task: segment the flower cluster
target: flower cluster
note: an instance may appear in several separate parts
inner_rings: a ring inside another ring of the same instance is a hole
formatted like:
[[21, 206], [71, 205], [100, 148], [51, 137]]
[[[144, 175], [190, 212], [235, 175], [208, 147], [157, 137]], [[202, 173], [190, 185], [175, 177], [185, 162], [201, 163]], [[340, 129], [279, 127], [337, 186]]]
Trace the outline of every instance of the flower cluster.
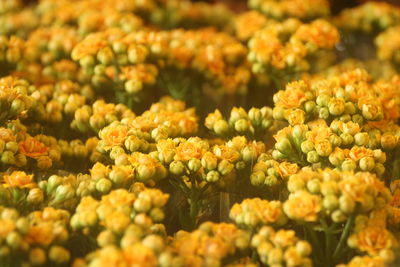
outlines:
[[231, 111], [230, 116], [226, 121], [220, 112], [217, 108], [213, 113], [209, 113], [205, 120], [205, 126], [210, 130], [219, 136], [224, 137], [228, 137], [236, 135], [243, 135], [247, 136], [251, 138], [258, 137], [262, 137], [266, 135], [268, 129], [272, 127], [274, 123], [272, 116], [272, 109], [268, 107], [256, 108], [251, 108], [247, 113], [243, 108], [239, 107], [240, 108], [234, 107]]
[[300, 240], [296, 235], [295, 231], [291, 230], [281, 230], [275, 231], [271, 226], [263, 226], [252, 238], [251, 245], [256, 251], [261, 262], [269, 266], [279, 265], [286, 266], [312, 266], [312, 262], [310, 256], [312, 249], [311, 245], [306, 241]]
[[282, 1], [270, 0], [249, 0], [248, 4], [250, 8], [258, 10], [269, 17], [279, 20], [281, 20], [289, 17], [293, 17], [305, 20], [309, 20], [315, 18], [328, 16], [330, 13], [329, 2], [325, 0], [308, 0], [304, 1], [298, 0], [286, 0]]
[[295, 74], [307, 71], [311, 68], [307, 58], [311, 57], [320, 51], [332, 49], [339, 40], [339, 34], [337, 29], [327, 21], [321, 19], [313, 21], [308, 24], [304, 24], [297, 20], [293, 19], [289, 19], [280, 23], [270, 25], [256, 32], [250, 40], [248, 44], [250, 50], [248, 56], [249, 61], [252, 62], [252, 70], [256, 73], [269, 73], [279, 77], [285, 74]]

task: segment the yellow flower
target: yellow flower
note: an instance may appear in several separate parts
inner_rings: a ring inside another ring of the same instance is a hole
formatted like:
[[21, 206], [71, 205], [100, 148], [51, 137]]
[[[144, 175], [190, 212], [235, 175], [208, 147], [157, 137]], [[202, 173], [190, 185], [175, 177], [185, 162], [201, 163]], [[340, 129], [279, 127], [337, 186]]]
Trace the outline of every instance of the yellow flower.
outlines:
[[305, 113], [303, 110], [299, 109], [295, 109], [293, 110], [289, 110], [286, 112], [285, 113], [286, 119], [288, 120], [289, 124], [293, 126], [296, 125], [303, 124], [305, 120]]
[[329, 140], [329, 138], [332, 134], [332, 132], [331, 128], [327, 127], [318, 127], [314, 128], [310, 131], [306, 133], [306, 138], [310, 141], [314, 143], [318, 142], [316, 141]]
[[313, 222], [317, 220], [318, 214], [321, 210], [321, 200], [319, 196], [313, 195], [305, 191], [301, 190], [296, 192], [289, 195], [289, 199], [284, 203], [283, 207], [285, 212], [288, 217], [296, 220], [300, 220], [309, 222]]
[[132, 267], [154, 267], [158, 265], [158, 262], [156, 257], [151, 249], [145, 246], [140, 243], [137, 243], [132, 245], [125, 248], [124, 249], [123, 253], [126, 260], [127, 266]]
[[281, 177], [286, 179], [287, 178], [288, 178], [293, 174], [297, 173], [299, 170], [299, 168], [297, 164], [285, 161], [281, 163], [280, 163], [278, 167], [278, 172]]
[[4, 239], [5, 238], [6, 238], [8, 234], [14, 230], [16, 226], [15, 225], [14, 221], [10, 219], [0, 219], [0, 226], [1, 224], [0, 231], [0, 237]]
[[28, 243], [34, 245], [47, 246], [52, 242], [54, 238], [53, 229], [53, 225], [50, 223], [43, 223], [41, 224], [32, 226], [29, 231], [27, 235], [27, 239]]
[[354, 146], [350, 149], [349, 154], [349, 156], [352, 160], [357, 161], [361, 159], [361, 158], [368, 157], [373, 157], [374, 155], [373, 151], [364, 147]]
[[96, 162], [90, 171], [92, 178], [95, 179], [105, 178], [108, 177], [109, 171], [110, 173], [110, 169], [109, 167], [102, 164], [103, 163]]
[[213, 148], [213, 152], [216, 156], [222, 160], [226, 160], [230, 162], [235, 162], [240, 156], [239, 152], [238, 152], [234, 149], [227, 146], [221, 145], [223, 146], [214, 146]]
[[119, 125], [114, 127], [110, 126], [103, 129], [99, 132], [99, 134], [100, 138], [104, 140], [106, 145], [104, 148], [109, 151], [112, 147], [117, 146], [122, 146], [127, 136], [127, 131], [128, 133], [127, 127], [122, 125]]
[[367, 252], [368, 254], [373, 256], [377, 256], [381, 250], [391, 248], [394, 242], [394, 238], [391, 233], [387, 230], [381, 227], [377, 227], [371, 226], [373, 227], [368, 227], [359, 232], [353, 236], [350, 237], [350, 243], [355, 242], [356, 248], [363, 252]]
[[295, 88], [292, 88], [294, 89], [280, 91], [276, 94], [279, 100], [276, 104], [276, 106], [287, 108], [296, 108], [301, 107], [299, 106], [307, 100], [307, 99], [303, 91], [299, 89]]
[[186, 161], [192, 159], [200, 159], [204, 153], [205, 151], [203, 147], [198, 143], [194, 142], [182, 142], [176, 149], [176, 154], [174, 158], [175, 160], [179, 160]]
[[33, 175], [29, 175], [22, 171], [15, 171], [10, 174], [6, 174], [3, 178], [5, 182], [5, 187], [12, 187], [27, 188], [31, 188], [36, 184], [31, 180], [33, 179]]

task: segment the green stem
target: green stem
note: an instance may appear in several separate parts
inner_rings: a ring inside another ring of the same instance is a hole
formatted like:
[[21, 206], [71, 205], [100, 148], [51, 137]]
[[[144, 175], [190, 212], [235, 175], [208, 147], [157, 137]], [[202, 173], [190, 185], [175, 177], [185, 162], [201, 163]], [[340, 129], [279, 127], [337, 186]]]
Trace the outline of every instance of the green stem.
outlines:
[[346, 223], [345, 227], [343, 231], [338, 244], [335, 250], [333, 255], [333, 259], [337, 259], [342, 253], [342, 251], [346, 243], [351, 230], [354, 224], [355, 218], [355, 214], [352, 214], [348, 219]]
[[319, 244], [319, 240], [312, 226], [305, 224], [305, 229], [307, 230], [307, 234], [310, 238], [310, 241], [312, 245], [312, 248], [316, 250], [313, 253], [315, 260], [318, 260], [322, 258], [323, 253]]

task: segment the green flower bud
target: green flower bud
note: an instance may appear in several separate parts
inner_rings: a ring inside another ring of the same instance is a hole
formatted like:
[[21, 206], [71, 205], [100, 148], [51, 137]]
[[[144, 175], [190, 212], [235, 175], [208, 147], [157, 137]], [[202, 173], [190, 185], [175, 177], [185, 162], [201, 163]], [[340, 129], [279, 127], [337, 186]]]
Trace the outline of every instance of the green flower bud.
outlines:
[[252, 162], [256, 161], [258, 155], [255, 147], [251, 146], [246, 146], [241, 152], [242, 157], [243, 161], [248, 162]]
[[341, 211], [346, 214], [350, 214], [354, 211], [355, 207], [355, 201], [349, 197], [345, 195], [342, 195], [339, 199], [339, 206]]
[[240, 119], [236, 121], [234, 125], [235, 130], [240, 133], [245, 133], [249, 131], [251, 126], [250, 122], [248, 120], [244, 119]]
[[44, 198], [44, 194], [42, 190], [38, 188], [32, 188], [29, 192], [27, 198], [27, 202], [34, 204], [39, 204], [43, 202]]
[[318, 141], [315, 145], [315, 149], [319, 156], [323, 156], [325, 157], [329, 156], [332, 152], [332, 147], [330, 142], [326, 140], [322, 140], [324, 141]]
[[303, 153], [307, 153], [314, 150], [314, 143], [308, 140], [307, 140], [301, 143], [301, 149]]
[[276, 160], [281, 160], [286, 158], [285, 154], [282, 153], [277, 150], [273, 150], [272, 153], [272, 157]]
[[136, 212], [140, 213], [144, 213], [148, 212], [151, 208], [151, 201], [145, 198], [138, 198], [134, 203], [134, 208]]
[[143, 83], [141, 81], [137, 80], [128, 80], [124, 85], [126, 92], [128, 92], [130, 94], [136, 94], [143, 90]]
[[219, 172], [215, 171], [211, 171], [207, 173], [206, 177], [206, 181], [209, 182], [216, 182], [220, 179], [220, 175]]
[[342, 163], [341, 168], [343, 169], [341, 170], [348, 171], [354, 171], [357, 167], [356, 163], [353, 160], [349, 159], [345, 159]]
[[50, 248], [49, 255], [49, 259], [57, 264], [66, 264], [70, 259], [70, 252], [66, 249], [60, 246], [53, 246]]
[[186, 173], [186, 168], [184, 164], [180, 161], [174, 161], [170, 163], [169, 170], [173, 175], [180, 176]]
[[362, 202], [361, 203], [361, 208], [363, 212], [367, 212], [373, 209], [375, 201], [373, 196], [369, 195], [365, 195]]
[[383, 118], [382, 110], [381, 109], [378, 105], [368, 104], [363, 104], [361, 110], [362, 108], [362, 115], [368, 120], [379, 120]]
[[362, 116], [358, 114], [354, 114], [353, 116], [352, 114], [352, 121], [359, 124], [359, 125], [363, 125], [364, 124], [364, 120], [363, 116]]
[[334, 210], [339, 206], [339, 202], [338, 198], [334, 195], [328, 195], [323, 198], [323, 207], [328, 210], [330, 211]]
[[40, 248], [32, 248], [29, 252], [29, 261], [33, 266], [37, 266], [42, 265], [46, 263], [46, 254], [44, 250]]
[[227, 135], [229, 132], [229, 125], [227, 121], [221, 119], [221, 120], [216, 121], [213, 127], [213, 131], [217, 134], [223, 136]]
[[333, 147], [337, 147], [341, 146], [342, 143], [342, 139], [338, 136], [336, 134], [332, 134], [329, 138], [329, 140]]
[[355, 107], [354, 103], [350, 102], [346, 102], [345, 105], [345, 111], [343, 111], [347, 114], [348, 114], [352, 115], [355, 114], [356, 110], [356, 105]]
[[60, 176], [56, 175], [51, 175], [53, 176], [50, 176], [47, 183], [47, 187], [46, 192], [49, 193], [53, 191], [57, 187], [62, 184], [62, 180], [63, 180]]
[[327, 95], [323, 94], [319, 95], [316, 99], [317, 106], [318, 105], [322, 107], [326, 107], [328, 106], [331, 99], [331, 97]]
[[242, 170], [246, 168], [246, 163], [243, 161], [239, 161], [235, 163], [235, 169], [238, 170]]
[[374, 168], [373, 171], [379, 176], [383, 176], [384, 172], [385, 172], [385, 168], [383, 164], [381, 163], [376, 163]]
[[110, 65], [113, 63], [114, 55], [112, 50], [108, 47], [103, 47], [97, 54], [97, 58], [100, 63], [106, 66]]
[[339, 118], [340, 120], [341, 121], [345, 123], [351, 121], [351, 116], [349, 114], [345, 114], [343, 115]]
[[218, 170], [221, 174], [222, 175], [226, 175], [230, 173], [234, 170], [234, 165], [228, 161], [226, 160], [222, 160], [218, 165]]
[[292, 176], [289, 180], [287, 185], [288, 191], [292, 193], [301, 190], [303, 190], [305, 187], [306, 186], [304, 181], [300, 178], [298, 178], [294, 176]]
[[306, 257], [310, 255], [312, 250], [311, 245], [306, 241], [298, 241], [296, 244], [296, 250], [302, 257]]
[[112, 49], [113, 49], [115, 53], [119, 54], [123, 54], [127, 52], [127, 46], [126, 44], [122, 42], [117, 41], [112, 44]]
[[344, 100], [339, 98], [340, 99], [332, 99], [330, 100], [328, 105], [329, 113], [335, 116], [338, 116], [342, 114], [345, 110], [345, 105]]
[[115, 236], [112, 231], [108, 230], [103, 230], [97, 237], [97, 243], [100, 247], [104, 247], [110, 245], [115, 245], [117, 241], [115, 237]]
[[29, 232], [30, 228], [30, 223], [28, 219], [23, 217], [20, 217], [16, 222], [16, 226], [19, 232], [23, 234], [27, 234]]
[[111, 188], [112, 188], [112, 184], [110, 180], [103, 178], [102, 178], [96, 182], [96, 189], [97, 191], [102, 193], [105, 194], [109, 192], [110, 192]]
[[337, 166], [341, 165], [345, 158], [344, 152], [341, 150], [335, 150], [334, 152], [329, 155], [329, 161], [332, 165]]
[[58, 186], [55, 193], [55, 197], [54, 201], [55, 203], [59, 203], [64, 201], [68, 199], [70, 199], [74, 197], [75, 193], [71, 185], [61, 185], [59, 186]]
[[265, 173], [261, 171], [255, 171], [257, 172], [253, 172], [250, 177], [251, 184], [255, 186], [260, 186], [264, 184], [265, 178]]
[[330, 114], [328, 108], [324, 107], [322, 108], [320, 108], [319, 111], [319, 118], [326, 120], [329, 118]]
[[248, 113], [249, 119], [251, 120], [252, 124], [256, 125], [260, 125], [260, 124], [262, 120], [263, 116], [260, 109], [254, 107], [250, 109]]
[[317, 152], [315, 151], [311, 151], [307, 153], [307, 161], [311, 163], [318, 163], [319, 161], [319, 156]]
[[291, 143], [288, 138], [283, 138], [279, 140], [278, 140], [276, 144], [275, 143], [275, 148], [280, 152], [284, 154], [289, 154], [293, 149]]
[[201, 167], [201, 161], [199, 159], [193, 158], [194, 159], [190, 159], [187, 164], [188, 165], [188, 169], [192, 172], [197, 172]]
[[274, 186], [279, 184], [280, 182], [280, 181], [276, 176], [272, 175], [268, 175], [265, 179], [264, 185], [265, 184], [267, 186]]
[[310, 190], [310, 193], [315, 194], [319, 194], [321, 190], [321, 184], [320, 180], [316, 179], [313, 179], [307, 182], [307, 188], [309, 192]]
[[373, 158], [371, 157], [364, 157], [360, 159], [359, 164], [361, 170], [366, 171], [371, 171], [373, 170], [375, 166], [375, 162]]
[[156, 169], [154, 166], [148, 165], [139, 165], [136, 170], [137, 172], [137, 176], [136, 176], [139, 181], [146, 181], [152, 178], [156, 173]]
[[106, 75], [106, 69], [107, 69], [105, 65], [96, 65], [94, 69], [94, 71], [95, 75], [102, 76]]
[[398, 142], [398, 137], [390, 133], [384, 133], [382, 136], [380, 141], [381, 141], [382, 148], [388, 150], [392, 150], [397, 146]]
[[79, 60], [79, 63], [83, 68], [87, 69], [93, 66], [94, 66], [95, 62], [94, 58], [92, 57], [94, 56], [88, 55], [83, 58]]
[[306, 112], [307, 113], [314, 113], [316, 109], [316, 103], [313, 101], [308, 101], [304, 104], [304, 108]]
[[274, 107], [273, 110], [273, 118], [276, 120], [284, 120], [285, 118], [285, 109], [281, 107]]
[[12, 231], [7, 235], [6, 240], [7, 244], [13, 249], [15, 250], [19, 248], [23, 240], [21, 236], [18, 232], [14, 231]]
[[340, 135], [340, 137], [342, 140], [342, 145], [344, 146], [348, 146], [352, 144], [354, 140], [353, 136], [349, 134], [344, 133]]
[[5, 145], [5, 149], [14, 153], [16, 153], [18, 151], [19, 147], [17, 143], [12, 141], [8, 142]]
[[15, 162], [15, 160], [13, 152], [9, 151], [4, 151], [1, 156], [1, 162], [4, 164], [9, 165], [13, 165]]
[[354, 139], [355, 144], [359, 146], [366, 146], [369, 142], [369, 137], [368, 133], [362, 132], [364, 133], [358, 132], [360, 133], [355, 134]]
[[213, 170], [217, 168], [218, 160], [216, 156], [212, 153], [210, 152], [206, 152], [203, 156], [201, 160], [201, 163], [203, 167], [207, 170]]
[[336, 210], [332, 212], [331, 217], [333, 221], [337, 223], [341, 223], [345, 221], [346, 221], [347, 217], [344, 213], [339, 210]]
[[2, 153], [4, 151], [5, 147], [5, 143], [1, 138], [0, 141], [0, 153]]
[[164, 220], [165, 216], [165, 214], [161, 208], [159, 208], [155, 207], [157, 208], [152, 208], [149, 214], [151, 218], [154, 222], [160, 222]]

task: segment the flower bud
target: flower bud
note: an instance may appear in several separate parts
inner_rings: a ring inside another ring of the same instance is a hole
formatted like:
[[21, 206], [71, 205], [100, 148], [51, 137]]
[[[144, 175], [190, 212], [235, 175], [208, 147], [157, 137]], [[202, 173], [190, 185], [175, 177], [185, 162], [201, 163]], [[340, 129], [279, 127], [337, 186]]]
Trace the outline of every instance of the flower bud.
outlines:
[[243, 161], [248, 162], [252, 162], [256, 161], [258, 155], [255, 147], [251, 146], [245, 146], [241, 152], [242, 157]]
[[155, 166], [149, 165], [139, 165], [136, 170], [137, 172], [137, 179], [140, 181], [146, 181], [152, 178], [156, 174], [156, 170]]
[[170, 173], [174, 174], [172, 175], [180, 176], [185, 174], [186, 172], [186, 168], [184, 164], [180, 161], [174, 161], [170, 163], [169, 168]]
[[345, 104], [343, 99], [337, 98], [339, 99], [332, 99], [330, 100], [328, 105], [329, 113], [335, 116], [338, 116], [342, 114], [345, 110]]
[[342, 195], [339, 199], [339, 205], [340, 209], [343, 213], [350, 214], [354, 211], [355, 205], [355, 204], [354, 200], [349, 197], [345, 195]]
[[97, 191], [102, 193], [105, 194], [111, 191], [112, 185], [111, 181], [105, 178], [100, 178], [96, 183], [96, 189]]
[[359, 164], [361, 170], [366, 171], [371, 171], [373, 170], [375, 166], [375, 162], [373, 158], [371, 157], [364, 157], [360, 159]]
[[275, 145], [275, 148], [280, 152], [284, 154], [289, 154], [293, 149], [291, 144], [289, 140], [290, 139], [285, 138], [281, 138], [280, 141], [279, 139]]
[[206, 181], [209, 182], [216, 182], [220, 179], [220, 175], [219, 172], [215, 171], [211, 171], [207, 173], [206, 177]]
[[213, 129], [216, 134], [223, 136], [227, 135], [229, 132], [229, 127], [228, 123], [224, 120], [221, 119], [221, 120], [216, 121], [214, 125], [213, 124]]
[[360, 133], [355, 134], [354, 139], [356, 145], [360, 146], [364, 146], [368, 145], [369, 141], [369, 137], [368, 133], [363, 132], [365, 133], [358, 132]]
[[319, 95], [316, 99], [317, 106], [318, 105], [323, 107], [327, 107], [328, 106], [331, 99], [330, 96], [329, 96], [325, 94], [323, 94]]
[[320, 108], [319, 111], [319, 118], [326, 120], [329, 118], [330, 114], [328, 108], [324, 107], [322, 108]]
[[117, 241], [114, 234], [109, 230], [103, 230], [97, 237], [97, 244], [101, 247], [105, 247], [111, 245], [115, 245]]
[[222, 160], [218, 165], [218, 170], [221, 174], [222, 175], [226, 175], [233, 171], [234, 169], [234, 165], [228, 161], [226, 160]]
[[251, 126], [250, 122], [248, 120], [244, 119], [240, 119], [236, 121], [234, 125], [235, 130], [240, 133], [245, 133], [249, 131]]
[[303, 153], [307, 153], [313, 150], [314, 150], [314, 143], [308, 140], [307, 140], [301, 143], [301, 149]]
[[134, 203], [134, 209], [139, 213], [144, 213], [148, 212], [151, 208], [151, 201], [147, 200], [149, 199], [142, 198], [138, 198]]
[[342, 163], [341, 168], [343, 169], [341, 170], [348, 171], [354, 171], [357, 167], [356, 163], [353, 160], [349, 159], [345, 159]]
[[42, 190], [38, 188], [32, 188], [29, 192], [27, 198], [27, 202], [34, 204], [39, 204], [43, 202], [44, 198], [44, 194]]
[[14, 231], [12, 231], [7, 235], [6, 240], [7, 244], [13, 249], [15, 250], [19, 248], [23, 240], [21, 236], [18, 232]]
[[70, 252], [64, 248], [60, 246], [53, 246], [50, 248], [49, 255], [49, 259], [57, 264], [66, 264], [70, 259]]
[[390, 133], [384, 133], [381, 138], [381, 142], [382, 148], [388, 150], [392, 150], [397, 146], [398, 142], [398, 137]]
[[130, 94], [136, 94], [143, 90], [143, 83], [141, 81], [137, 80], [128, 80], [124, 85], [126, 92], [128, 92]]
[[193, 158], [194, 159], [190, 159], [187, 164], [188, 165], [188, 169], [192, 172], [197, 172], [201, 167], [201, 161], [199, 159]]
[[331, 194], [326, 196], [323, 199], [323, 207], [328, 210], [331, 211], [335, 209], [339, 206], [339, 202], [338, 198], [334, 195]]
[[1, 162], [4, 164], [9, 165], [13, 165], [15, 162], [14, 154], [10, 151], [4, 151], [1, 156]]
[[311, 151], [307, 153], [307, 161], [311, 163], [318, 163], [319, 161], [319, 156], [317, 152], [315, 151]]
[[332, 147], [330, 142], [326, 140], [321, 140], [323, 141], [317, 141], [315, 145], [315, 149], [319, 156], [325, 156], [323, 157], [329, 156], [332, 152]]
[[46, 263], [46, 254], [43, 249], [39, 248], [34, 248], [29, 251], [29, 262], [34, 266], [42, 265]]
[[203, 156], [201, 160], [201, 165], [207, 170], [213, 170], [217, 168], [218, 160], [216, 156], [212, 153], [210, 152], [206, 152]]
[[337, 223], [341, 223], [345, 221], [347, 218], [347, 217], [344, 213], [339, 210], [336, 210], [332, 212], [331, 217], [333, 221]]
[[264, 184], [265, 178], [265, 173], [261, 171], [255, 171], [257, 172], [253, 172], [250, 177], [251, 184], [255, 186], [260, 186]]

